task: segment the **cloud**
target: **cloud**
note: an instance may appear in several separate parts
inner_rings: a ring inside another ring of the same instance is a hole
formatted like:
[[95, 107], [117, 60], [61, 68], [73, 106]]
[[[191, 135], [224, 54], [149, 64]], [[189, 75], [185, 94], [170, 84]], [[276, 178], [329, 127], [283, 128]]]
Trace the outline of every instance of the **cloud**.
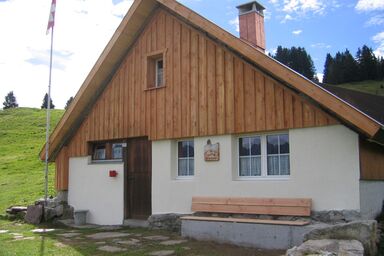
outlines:
[[287, 13], [281, 21], [281, 23], [285, 23], [290, 20], [293, 20], [293, 17], [290, 15], [288, 14]]
[[359, 0], [355, 7], [356, 10], [361, 11], [369, 11], [384, 10], [384, 1], [382, 0]]
[[239, 26], [239, 19], [240, 18], [236, 17], [235, 18], [230, 20], [229, 23], [230, 25], [234, 25], [236, 27], [236, 31], [238, 32], [240, 31]]
[[291, 34], [298, 35], [299, 35], [304, 31], [300, 30], [295, 30], [291, 32], [293, 33]]
[[[58, 2], [56, 10], [52, 80], [52, 98], [55, 105], [62, 108], [69, 97], [75, 94], [111, 37], [130, 6], [134, 0], [124, 0], [114, 3], [110, 0], [89, 1], [77, 0], [67, 0], [63, 2]], [[0, 97], [5, 96], [10, 90], [14, 91], [20, 106], [39, 107], [48, 86], [50, 36], [46, 36], [46, 29], [50, 7], [50, 1], [35, 1], [13, 0], [11, 1], [0, 1], [0, 31], [2, 38], [0, 53], [0, 69], [2, 74], [0, 78]]]
[[380, 14], [376, 15], [370, 18], [366, 23], [367, 26], [382, 25], [384, 24], [384, 14]]
[[298, 20], [304, 17], [308, 18], [314, 15], [323, 15], [329, 10], [333, 11], [338, 8], [342, 7], [338, 0], [268, 0], [274, 7], [277, 11], [285, 13], [285, 16], [277, 16], [281, 21], [281, 23], [285, 23], [290, 20]]
[[315, 43], [310, 45], [312, 46], [310, 47], [315, 48], [324, 48], [328, 49], [331, 48], [331, 45], [323, 43]]
[[322, 84], [324, 75], [323, 73], [317, 73], [316, 75], [320, 83], [321, 82]]
[[318, 13], [320, 14], [323, 13], [326, 6], [321, 0], [284, 0], [284, 2], [283, 11], [289, 13], [305, 13], [309, 12]]
[[377, 33], [374, 37], [373, 35], [372, 39], [378, 46], [375, 51], [374, 50], [375, 55], [379, 56], [383, 56], [384, 58], [384, 31], [383, 31], [379, 33]]

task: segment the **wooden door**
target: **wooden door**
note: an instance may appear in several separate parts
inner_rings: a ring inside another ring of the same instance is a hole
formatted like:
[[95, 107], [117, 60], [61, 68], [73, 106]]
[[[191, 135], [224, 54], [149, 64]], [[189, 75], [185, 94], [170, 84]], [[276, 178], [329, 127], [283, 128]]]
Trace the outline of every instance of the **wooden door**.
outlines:
[[151, 142], [146, 138], [136, 138], [128, 140], [124, 158], [125, 166], [125, 219], [147, 219], [151, 214], [151, 156]]

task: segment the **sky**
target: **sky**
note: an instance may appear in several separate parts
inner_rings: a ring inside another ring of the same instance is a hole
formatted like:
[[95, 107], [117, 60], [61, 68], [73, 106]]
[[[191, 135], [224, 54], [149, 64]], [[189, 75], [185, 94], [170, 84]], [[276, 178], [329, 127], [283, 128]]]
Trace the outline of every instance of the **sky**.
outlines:
[[[313, 59], [317, 72], [321, 78], [326, 54], [349, 49], [353, 56], [359, 47], [365, 44], [372, 48], [377, 56], [384, 56], [384, 0], [259, 0], [265, 8], [266, 53], [273, 53], [279, 45], [286, 47], [299, 46], [304, 47]], [[57, 0], [54, 33], [52, 81], [52, 99], [57, 108], [64, 108], [66, 102], [70, 97], [75, 95], [134, 0]], [[50, 38], [46, 33], [51, 0], [0, 0], [0, 104], [9, 91], [13, 91], [21, 107], [40, 107], [44, 96], [48, 89]], [[237, 6], [251, 0], [178, 0], [180, 2], [231, 33], [238, 36]]]

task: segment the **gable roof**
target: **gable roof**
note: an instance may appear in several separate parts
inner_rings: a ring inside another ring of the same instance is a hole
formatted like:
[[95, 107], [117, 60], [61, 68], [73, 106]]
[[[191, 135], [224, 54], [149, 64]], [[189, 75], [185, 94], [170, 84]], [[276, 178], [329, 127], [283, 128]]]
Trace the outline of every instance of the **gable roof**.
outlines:
[[[208, 36], [218, 41], [240, 56], [246, 61], [258, 69], [311, 100], [340, 120], [345, 124], [366, 137], [384, 143], [384, 131], [382, 125], [354, 107], [343, 101], [309, 80], [275, 60], [246, 42], [236, 37], [174, 0], [135, 0], [131, 7], [102, 53], [83, 83], [70, 106], [63, 116], [50, 136], [49, 152], [50, 160], [54, 159], [61, 148], [71, 137], [74, 131], [78, 128], [95, 101], [111, 79], [114, 73], [128, 52], [143, 29], [154, 10], [161, 6], [169, 11], [193, 27], [203, 32]], [[40, 154], [40, 158], [44, 159], [45, 145]]]

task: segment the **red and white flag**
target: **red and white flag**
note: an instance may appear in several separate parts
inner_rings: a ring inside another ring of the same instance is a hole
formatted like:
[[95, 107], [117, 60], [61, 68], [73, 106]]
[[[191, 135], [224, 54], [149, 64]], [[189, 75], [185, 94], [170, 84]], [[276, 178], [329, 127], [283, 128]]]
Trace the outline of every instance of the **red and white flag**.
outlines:
[[52, 0], [50, 12], [47, 28], [46, 34], [48, 35], [51, 28], [53, 29], [55, 20], [55, 12], [56, 4], [56, 0]]

